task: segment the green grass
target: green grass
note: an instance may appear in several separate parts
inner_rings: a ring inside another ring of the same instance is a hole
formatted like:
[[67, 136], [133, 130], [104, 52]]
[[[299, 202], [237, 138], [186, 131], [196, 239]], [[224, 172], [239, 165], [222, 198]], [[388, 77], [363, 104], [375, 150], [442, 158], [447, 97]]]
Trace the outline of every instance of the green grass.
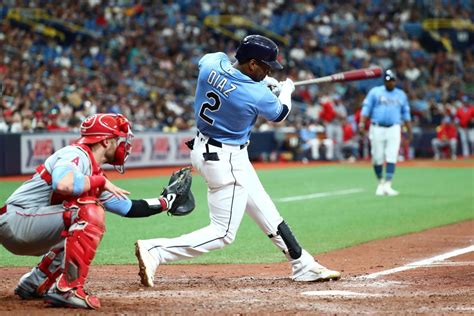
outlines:
[[[314, 254], [351, 246], [373, 240], [401, 235], [474, 218], [474, 170], [470, 168], [418, 168], [398, 167], [393, 186], [402, 193], [396, 197], [375, 197], [375, 179], [371, 167], [354, 167], [345, 165], [308, 168], [262, 170], [258, 172], [261, 180], [270, 196], [274, 199], [323, 192], [360, 188], [363, 192], [342, 196], [336, 196], [286, 203], [276, 202], [278, 209], [290, 226], [303, 247]], [[133, 243], [138, 239], [161, 237], [174, 237], [208, 225], [209, 221], [206, 198], [206, 188], [202, 177], [194, 176], [193, 187], [197, 204], [196, 210], [188, 217], [171, 217], [164, 214], [142, 219], [122, 218], [111, 213], [107, 213], [107, 230], [95, 259], [94, 264], [135, 264]], [[252, 263], [285, 261], [284, 257], [249, 217], [245, 215], [235, 242], [222, 250], [212, 252], [195, 259], [179, 262], [184, 263]], [[134, 192], [132, 198], [153, 197], [158, 193], [168, 177], [153, 178], [116, 180], [116, 184]], [[35, 265], [39, 258], [15, 256], [0, 247], [0, 266], [14, 266]], [[0, 201], [4, 200], [21, 183], [3, 182], [0, 186]]]

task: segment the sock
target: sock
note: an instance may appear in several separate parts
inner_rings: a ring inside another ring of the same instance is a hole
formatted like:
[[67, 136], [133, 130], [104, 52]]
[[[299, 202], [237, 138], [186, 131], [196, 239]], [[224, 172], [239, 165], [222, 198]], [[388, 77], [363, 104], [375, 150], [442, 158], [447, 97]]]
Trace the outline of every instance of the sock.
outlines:
[[385, 177], [387, 182], [391, 181], [393, 177], [395, 170], [395, 163], [387, 163], [386, 166], [386, 173]]
[[380, 182], [381, 178], [382, 180], [383, 165], [373, 165], [374, 170], [377, 178]]

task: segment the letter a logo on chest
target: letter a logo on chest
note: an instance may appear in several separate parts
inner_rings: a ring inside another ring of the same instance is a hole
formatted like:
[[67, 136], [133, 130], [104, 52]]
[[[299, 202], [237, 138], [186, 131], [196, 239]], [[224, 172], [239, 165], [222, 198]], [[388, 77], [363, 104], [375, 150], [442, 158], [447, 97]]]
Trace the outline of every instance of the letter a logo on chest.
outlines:
[[74, 158], [71, 162], [73, 162], [77, 167], [79, 162], [79, 157]]

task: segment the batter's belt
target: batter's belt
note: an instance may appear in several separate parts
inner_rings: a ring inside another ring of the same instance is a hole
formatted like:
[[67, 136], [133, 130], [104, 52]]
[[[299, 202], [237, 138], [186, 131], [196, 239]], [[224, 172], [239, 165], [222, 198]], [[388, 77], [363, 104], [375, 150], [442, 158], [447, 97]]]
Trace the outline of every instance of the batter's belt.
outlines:
[[374, 122], [373, 122], [370, 124], [375, 126], [388, 128], [393, 126], [394, 125], [396, 124], [386, 124]]
[[[214, 139], [203, 134], [199, 131], [197, 131], [197, 136], [200, 137], [206, 137], [207, 139], [207, 144], [211, 145], [216, 147], [223, 148], [223, 143], [220, 142]], [[229, 146], [239, 146], [240, 149], [244, 149], [248, 144], [247, 142], [246, 144], [236, 145], [226, 145]]]

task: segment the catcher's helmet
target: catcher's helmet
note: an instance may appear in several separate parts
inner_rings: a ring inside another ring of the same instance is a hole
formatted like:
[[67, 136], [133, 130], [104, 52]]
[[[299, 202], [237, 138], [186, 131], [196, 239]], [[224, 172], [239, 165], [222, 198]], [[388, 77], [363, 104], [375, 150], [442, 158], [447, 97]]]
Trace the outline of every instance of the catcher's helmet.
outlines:
[[131, 151], [131, 148], [133, 135], [130, 122], [121, 114], [113, 114], [109, 113], [107, 114], [96, 114], [87, 118], [82, 122], [80, 130], [81, 132], [81, 138], [76, 142], [79, 144], [94, 144], [106, 139], [113, 138], [118, 138], [117, 143], [117, 147], [115, 153], [115, 158], [112, 163], [120, 173], [124, 173], [124, 165]]
[[384, 81], [395, 81], [397, 79], [395, 73], [391, 70], [389, 69], [384, 72]]
[[268, 38], [264, 36], [258, 35], [249, 35], [244, 38], [237, 49], [235, 57], [240, 63], [244, 63], [250, 59], [254, 59], [264, 63], [269, 66], [273, 69], [280, 70], [284, 67], [277, 61], [278, 51], [279, 53], [278, 47], [275, 42]]

